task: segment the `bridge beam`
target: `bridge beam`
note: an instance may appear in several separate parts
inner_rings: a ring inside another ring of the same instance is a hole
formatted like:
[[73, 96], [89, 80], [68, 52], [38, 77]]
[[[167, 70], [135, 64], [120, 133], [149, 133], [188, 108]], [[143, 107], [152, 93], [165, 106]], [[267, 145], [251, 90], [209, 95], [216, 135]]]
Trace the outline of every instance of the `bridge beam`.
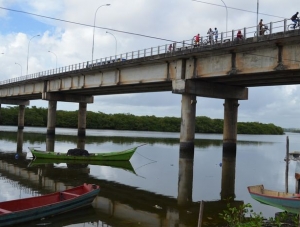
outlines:
[[29, 100], [13, 99], [0, 99], [0, 104], [15, 105], [22, 105], [27, 106], [31, 103], [30, 102]]
[[172, 83], [172, 93], [179, 94], [187, 94], [199, 96], [204, 97], [215, 98], [226, 99], [230, 99], [247, 100], [248, 98], [248, 88], [235, 86], [231, 86], [223, 84], [204, 82], [206, 81], [184, 80], [173, 80]]
[[57, 101], [70, 102], [87, 103], [93, 103], [94, 101], [93, 96], [89, 95], [89, 96], [82, 95], [68, 94], [58, 93], [54, 93], [44, 92], [42, 95], [42, 99], [45, 100]]

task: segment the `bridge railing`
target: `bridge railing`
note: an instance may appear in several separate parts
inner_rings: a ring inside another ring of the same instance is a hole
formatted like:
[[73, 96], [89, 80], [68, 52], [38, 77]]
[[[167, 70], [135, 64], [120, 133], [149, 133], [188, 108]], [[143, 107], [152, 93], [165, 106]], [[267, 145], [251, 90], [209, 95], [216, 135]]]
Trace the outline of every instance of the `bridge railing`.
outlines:
[[[125, 53], [118, 55], [103, 58], [62, 67], [31, 74], [15, 78], [8, 79], [0, 82], [0, 86], [1, 85], [32, 79], [50, 76], [74, 71], [79, 70], [92, 68], [98, 66], [102, 66], [114, 63], [143, 58], [154, 56], [159, 56], [163, 54], [170, 56], [174, 54], [179, 53], [179, 51], [188, 51], [196, 49], [216, 48], [223, 45], [229, 46], [234, 45], [241, 44], [245, 42], [253, 42], [272, 37], [272, 33], [273, 34], [281, 32], [285, 33], [290, 29], [289, 25], [293, 23], [289, 20], [285, 19], [279, 21], [267, 23], [266, 25], [268, 29], [265, 31], [264, 35], [260, 35], [259, 26], [255, 26], [244, 28], [236, 29], [229, 31], [219, 33], [217, 39], [214, 35], [210, 41], [209, 37], [206, 34], [200, 38], [200, 43], [195, 43], [193, 38], [179, 42], [172, 42], [168, 44]], [[239, 30], [243, 33], [243, 40], [238, 40], [236, 35]], [[248, 38], [254, 38], [249, 40]]]

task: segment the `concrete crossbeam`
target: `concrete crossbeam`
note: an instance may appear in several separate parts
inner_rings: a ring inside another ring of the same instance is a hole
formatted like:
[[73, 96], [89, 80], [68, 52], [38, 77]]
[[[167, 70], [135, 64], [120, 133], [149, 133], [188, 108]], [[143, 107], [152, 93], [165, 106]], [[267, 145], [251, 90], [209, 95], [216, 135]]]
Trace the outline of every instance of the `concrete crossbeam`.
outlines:
[[186, 94], [212, 98], [227, 99], [247, 100], [248, 98], [248, 88], [241, 87], [235, 86], [230, 86], [222, 84], [205, 82], [206, 81], [184, 80], [173, 80], [172, 83], [172, 93], [179, 94]]
[[71, 102], [84, 103], [93, 103], [94, 101], [93, 96], [78, 95], [70, 94], [54, 93], [45, 92], [42, 94], [42, 98], [43, 100], [56, 101]]
[[13, 99], [0, 99], [0, 104], [15, 105], [22, 105], [27, 106], [31, 103], [30, 102], [29, 100]]

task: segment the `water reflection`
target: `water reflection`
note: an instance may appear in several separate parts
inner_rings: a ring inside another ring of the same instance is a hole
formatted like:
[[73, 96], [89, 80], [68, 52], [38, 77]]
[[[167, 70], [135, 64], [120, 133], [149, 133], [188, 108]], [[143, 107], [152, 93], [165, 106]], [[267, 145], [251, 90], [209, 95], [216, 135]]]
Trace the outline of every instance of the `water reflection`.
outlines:
[[[202, 226], [218, 226], [222, 222], [217, 215], [226, 208], [228, 201], [223, 200], [231, 197], [231, 206], [237, 206], [243, 204], [244, 200], [251, 201], [246, 193], [246, 185], [250, 185], [248, 181], [253, 179], [247, 177], [249, 166], [254, 167], [252, 160], [259, 161], [257, 166], [263, 166], [260, 162], [264, 163], [267, 156], [257, 159], [251, 158], [256, 152], [255, 148], [272, 147], [272, 157], [274, 157], [274, 141], [238, 141], [237, 146], [241, 148], [241, 152], [237, 151], [224, 150], [222, 146], [222, 140], [214, 139], [208, 139], [196, 140], [194, 150], [190, 151], [179, 150], [179, 143], [178, 138], [164, 138], [128, 137], [116, 136], [112, 137], [102, 136], [90, 136], [83, 139], [75, 136], [65, 135], [57, 135], [49, 140], [45, 134], [23, 133], [23, 147], [33, 146], [38, 147], [52, 146], [53, 150], [66, 151], [77, 146], [84, 146], [88, 151], [111, 150], [121, 150], [125, 147], [143, 143], [149, 144], [141, 148], [133, 157], [130, 163], [130, 167], [123, 168], [111, 165], [88, 163], [62, 163], [58, 161], [53, 163], [37, 163], [31, 162], [31, 153], [22, 152], [21, 158], [15, 159], [16, 150], [14, 145], [18, 141], [16, 133], [10, 132], [0, 132], [0, 141], [2, 153], [0, 157], [0, 168], [1, 180], [0, 185], [5, 185], [9, 192], [0, 195], [0, 200], [8, 200], [21, 197], [32, 196], [28, 190], [35, 194], [44, 194], [62, 189], [67, 186], [76, 186], [83, 183], [92, 183], [100, 185], [102, 190], [93, 205], [96, 216], [96, 220], [91, 217], [90, 221], [97, 221], [99, 225], [104, 224], [111, 226], [177, 226], [187, 227], [197, 226], [199, 214], [200, 201], [204, 200], [204, 208]], [[88, 220], [82, 220], [85, 226], [93, 226]], [[239, 162], [236, 157], [237, 153], [239, 157], [248, 161]], [[72, 222], [68, 217], [63, 215], [62, 219]], [[75, 226], [75, 222], [63, 226]], [[132, 167], [134, 172], [127, 171]], [[19, 184], [17, 188], [13, 187], [14, 184]], [[154, 160], [150, 165], [148, 160]], [[243, 167], [237, 171], [239, 165]], [[237, 174], [240, 179], [235, 179]], [[235, 191], [238, 184], [238, 192]]]

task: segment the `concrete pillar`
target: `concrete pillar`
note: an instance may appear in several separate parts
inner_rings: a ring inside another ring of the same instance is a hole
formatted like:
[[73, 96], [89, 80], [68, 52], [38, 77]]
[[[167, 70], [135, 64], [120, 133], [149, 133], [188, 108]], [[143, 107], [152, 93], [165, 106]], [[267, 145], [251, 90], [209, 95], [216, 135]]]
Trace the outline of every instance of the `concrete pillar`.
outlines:
[[223, 139], [223, 150], [228, 150], [232, 152], [236, 152], [237, 129], [237, 124], [238, 108], [239, 104], [237, 99], [225, 99], [224, 108], [224, 120]]
[[222, 170], [221, 189], [221, 200], [226, 200], [230, 198], [230, 201], [233, 201], [235, 197], [235, 179], [236, 159], [236, 153], [235, 151], [225, 150], [223, 148], [222, 165]]
[[21, 129], [17, 131], [17, 153], [19, 154], [23, 152], [23, 129], [22, 131]]
[[85, 137], [79, 137], [78, 135], [77, 140], [77, 148], [84, 149], [85, 149]]
[[20, 130], [24, 129], [24, 125], [25, 109], [25, 105], [19, 105], [18, 121], [18, 128], [19, 130], [22, 129]]
[[238, 108], [239, 104], [237, 99], [225, 99], [224, 108], [224, 118], [223, 141], [223, 145], [222, 168], [222, 172], [221, 195], [221, 199], [226, 199], [231, 198], [233, 201], [235, 197], [235, 179], [236, 157], [236, 151], [237, 129], [237, 124]]
[[54, 151], [55, 141], [55, 136], [53, 135], [49, 136], [48, 134], [46, 137], [46, 151]]
[[180, 140], [180, 150], [194, 150], [195, 125], [196, 105], [196, 96], [194, 95], [182, 94], [181, 113], [181, 119]]
[[186, 206], [191, 205], [192, 201], [193, 178], [193, 174], [194, 154], [194, 149], [186, 149], [184, 150], [180, 150], [179, 161], [179, 169], [178, 190], [178, 194], [177, 201], [179, 206]]
[[81, 102], [79, 103], [78, 118], [78, 131], [77, 136], [84, 137], [85, 137], [86, 121], [86, 108], [87, 104], [85, 102]]
[[87, 103], [79, 103], [78, 120], [78, 134], [76, 134], [80, 137], [85, 137], [86, 133], [86, 117]]
[[49, 101], [48, 106], [48, 110], [47, 127], [47, 135], [50, 136], [54, 136], [55, 134], [56, 118], [57, 101]]

